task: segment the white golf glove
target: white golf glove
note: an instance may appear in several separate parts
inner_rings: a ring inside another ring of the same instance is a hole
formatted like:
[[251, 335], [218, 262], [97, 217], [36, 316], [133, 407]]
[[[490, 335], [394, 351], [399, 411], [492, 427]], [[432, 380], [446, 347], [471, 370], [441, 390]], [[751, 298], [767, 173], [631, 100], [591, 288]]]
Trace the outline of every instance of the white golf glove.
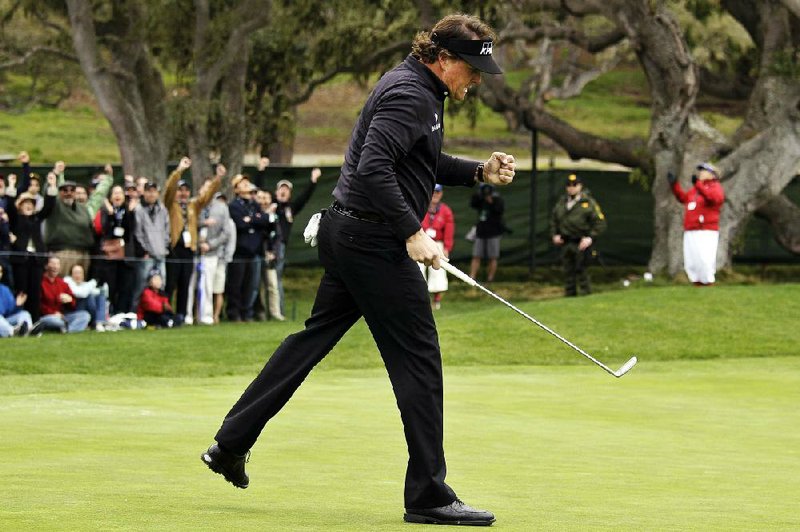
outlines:
[[312, 247], [317, 247], [317, 236], [321, 219], [323, 214], [319, 212], [313, 215], [306, 226], [303, 234], [305, 242]]

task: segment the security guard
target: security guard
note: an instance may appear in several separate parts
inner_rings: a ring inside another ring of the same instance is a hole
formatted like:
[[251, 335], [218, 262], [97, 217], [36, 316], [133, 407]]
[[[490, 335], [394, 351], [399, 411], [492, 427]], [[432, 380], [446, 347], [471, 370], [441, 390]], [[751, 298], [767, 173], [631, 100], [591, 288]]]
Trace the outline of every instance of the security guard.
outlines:
[[591, 292], [590, 281], [586, 269], [588, 260], [592, 253], [591, 248], [595, 238], [606, 229], [605, 217], [596, 201], [583, 188], [582, 180], [576, 174], [570, 174], [566, 182], [566, 195], [556, 203], [552, 213], [551, 224], [552, 241], [557, 246], [562, 247], [562, 262], [565, 274], [565, 296], [577, 296], [577, 284], [580, 284], [581, 292], [587, 295]]

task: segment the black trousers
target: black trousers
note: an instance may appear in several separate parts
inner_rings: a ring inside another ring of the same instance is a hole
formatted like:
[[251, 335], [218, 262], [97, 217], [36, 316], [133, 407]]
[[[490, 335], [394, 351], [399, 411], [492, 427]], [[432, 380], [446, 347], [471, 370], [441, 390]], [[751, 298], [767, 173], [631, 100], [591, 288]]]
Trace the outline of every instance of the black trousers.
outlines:
[[167, 258], [166, 267], [166, 277], [165, 290], [168, 297], [172, 298], [174, 292], [177, 290], [177, 295], [175, 307], [175, 313], [183, 317], [187, 314], [188, 294], [192, 274], [194, 270], [194, 256], [192, 250], [184, 246], [182, 241], [179, 241], [177, 245], [171, 250]]
[[232, 321], [237, 321], [249, 318], [252, 314], [252, 309], [249, 305], [251, 297], [251, 283], [256, 265], [256, 257], [244, 257], [234, 255], [232, 262], [227, 265], [226, 284], [225, 290], [226, 302], [226, 317]]
[[123, 259], [115, 260], [100, 259], [92, 262], [95, 269], [95, 274], [99, 284], [107, 283], [109, 287], [109, 301], [112, 314], [127, 312], [135, 312], [135, 308], [133, 304], [134, 291], [136, 282], [136, 272], [133, 266]]
[[22, 259], [16, 258], [13, 264], [14, 272], [14, 295], [22, 292], [28, 295], [24, 307], [31, 315], [34, 322], [38, 320], [41, 316], [41, 309], [40, 305], [41, 297], [41, 288], [43, 272], [43, 265], [38, 258], [30, 254], [26, 254]]
[[251, 448], [268, 421], [279, 412], [316, 364], [321, 361], [358, 319], [363, 315], [376, 342], [390, 378], [403, 424], [409, 453], [404, 496], [406, 508], [426, 508], [445, 505], [455, 500], [455, 493], [445, 482], [446, 466], [443, 448], [443, 388], [440, 350], [426, 285], [417, 264], [408, 257], [405, 245], [394, 236], [388, 225], [355, 220], [329, 210], [323, 219], [319, 235], [319, 257], [325, 269], [310, 317], [305, 323], [305, 329], [286, 338], [228, 414], [216, 436], [217, 442], [230, 451], [242, 454]]

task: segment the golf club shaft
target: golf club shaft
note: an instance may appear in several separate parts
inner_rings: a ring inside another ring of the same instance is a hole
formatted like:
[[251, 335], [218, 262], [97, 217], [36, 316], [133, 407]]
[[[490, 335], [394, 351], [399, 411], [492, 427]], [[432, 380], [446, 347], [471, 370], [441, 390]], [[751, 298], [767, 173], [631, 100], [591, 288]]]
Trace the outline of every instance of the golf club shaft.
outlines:
[[619, 377], [630, 369], [635, 363], [635, 358], [630, 361], [623, 366], [624, 371], [615, 372], [610, 368], [589, 354], [545, 325], [515, 306], [493, 292], [484, 287], [447, 261], [442, 261], [441, 265], [446, 271], [469, 285], [477, 288], [501, 302], [539, 327], [555, 337], [615, 377]]

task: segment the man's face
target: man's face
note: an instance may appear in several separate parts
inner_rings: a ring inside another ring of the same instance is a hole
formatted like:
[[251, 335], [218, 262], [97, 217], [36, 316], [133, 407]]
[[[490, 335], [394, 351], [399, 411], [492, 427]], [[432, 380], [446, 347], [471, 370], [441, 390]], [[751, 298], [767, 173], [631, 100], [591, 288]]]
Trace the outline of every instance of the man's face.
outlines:
[[271, 194], [267, 191], [261, 190], [256, 193], [256, 200], [262, 210], [266, 210], [272, 202]]
[[31, 179], [29, 183], [28, 192], [34, 195], [38, 195], [41, 189], [40, 182], [36, 179]]
[[35, 206], [33, 200], [27, 200], [22, 202], [18, 210], [22, 215], [26, 216], [30, 216], [34, 214]]
[[111, 192], [110, 201], [114, 207], [119, 207], [124, 203], [125, 199], [125, 195], [122, 187], [117, 185], [113, 187]]
[[279, 202], [284, 203], [289, 201], [291, 197], [291, 189], [286, 185], [281, 185], [276, 191], [276, 197]]
[[443, 196], [443, 191], [434, 191], [432, 195], [431, 204], [436, 205], [441, 202], [441, 200]]
[[582, 190], [582, 184], [580, 183], [571, 183], [566, 186], [566, 190], [568, 195], [573, 196], [575, 196], [579, 194]]
[[463, 60], [454, 56], [448, 56], [445, 60], [441, 79], [447, 86], [450, 93], [450, 97], [458, 101], [464, 101], [470, 88], [480, 85], [481, 81], [481, 75], [480, 71], [471, 66]]
[[75, 200], [79, 203], [84, 204], [88, 202], [88, 193], [86, 187], [79, 186], [75, 188], [74, 196]]
[[126, 196], [130, 199], [139, 199], [140, 195], [139, 189], [135, 188], [127, 188], [125, 191], [125, 196]]
[[189, 188], [185, 186], [182, 186], [178, 188], [176, 196], [179, 203], [183, 203], [188, 202], [190, 197], [191, 193]]
[[251, 187], [250, 181], [246, 179], [242, 179], [236, 184], [235, 191], [236, 195], [244, 199], [250, 199], [251, 197], [250, 191]]
[[68, 186], [63, 186], [59, 188], [59, 196], [61, 201], [68, 205], [72, 205], [75, 200], [75, 187], [67, 185]]
[[144, 190], [143, 196], [147, 204], [153, 204], [158, 201], [159, 193], [158, 189], [153, 187], [154, 188], [149, 188]]
[[61, 265], [60, 263], [60, 259], [56, 257], [50, 257], [46, 265], [45, 270], [47, 274], [51, 277], [57, 276], [60, 270]]
[[144, 192], [144, 188], [145, 184], [150, 180], [147, 177], [141, 176], [136, 180], [136, 186], [138, 191], [141, 196]]

